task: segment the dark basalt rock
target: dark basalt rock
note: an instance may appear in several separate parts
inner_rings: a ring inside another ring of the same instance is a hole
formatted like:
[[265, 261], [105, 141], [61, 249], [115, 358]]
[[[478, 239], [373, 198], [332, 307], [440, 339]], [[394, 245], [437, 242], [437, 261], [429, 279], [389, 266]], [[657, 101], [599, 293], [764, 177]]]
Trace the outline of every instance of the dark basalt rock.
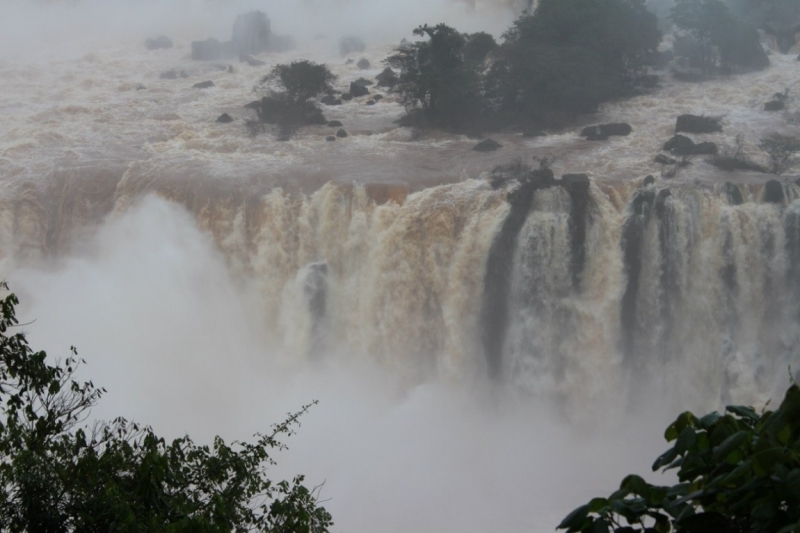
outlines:
[[330, 127], [342, 127], [343, 125], [341, 121], [335, 120], [333, 121], [328, 122], [327, 126]]
[[370, 94], [369, 90], [365, 87], [354, 82], [352, 82], [350, 86], [350, 90], [349, 92], [352, 97], [358, 97], [365, 96]]
[[777, 111], [785, 109], [785, 103], [780, 100], [776, 100], [765, 103], [764, 108], [765, 111]]
[[366, 46], [364, 42], [358, 37], [352, 36], [342, 38], [339, 42], [339, 47], [340, 55], [343, 57], [351, 53], [358, 53], [362, 52], [366, 50]]
[[357, 62], [357, 67], [362, 70], [366, 70], [371, 68], [371, 64], [370, 63], [366, 58], [363, 58]]
[[765, 185], [763, 192], [763, 201], [766, 203], [783, 203], [785, 198], [783, 186], [779, 181], [773, 179], [768, 181]]
[[333, 142], [337, 140], [338, 139], [334, 136], [327, 136], [326, 139], [327, 142]]
[[655, 158], [654, 161], [659, 164], [664, 165], [673, 165], [677, 164], [677, 160], [674, 159], [666, 156], [662, 154], [658, 154]]
[[337, 98], [336, 97], [331, 95], [327, 95], [320, 100], [320, 102], [326, 105], [333, 106], [342, 105], [342, 100]]
[[336, 134], [336, 137], [340, 138], [344, 138], [348, 137], [348, 133], [343, 129], [339, 129]]
[[220, 123], [229, 123], [234, 121], [234, 120], [231, 116], [226, 113], [224, 113], [218, 117], [215, 122]]
[[655, 177], [651, 175], [649, 175], [644, 178], [643, 182], [643, 186], [646, 187], [654, 184], [655, 182]]
[[711, 142], [706, 142], [695, 144], [690, 138], [678, 134], [673, 137], [664, 144], [663, 150], [671, 153], [674, 155], [715, 155], [717, 152], [717, 145]]
[[253, 109], [257, 110], [261, 108], [262, 104], [261, 100], [258, 100], [254, 101], [244, 105], [243, 107], [249, 109]]
[[480, 142], [472, 148], [474, 151], [483, 152], [488, 152], [495, 151], [503, 147], [502, 145], [492, 139], [488, 138]]
[[254, 67], [258, 67], [266, 65], [265, 62], [252, 57], [251, 55], [245, 54], [240, 54], [239, 61], [246, 63], [250, 66]]
[[193, 85], [192, 88], [197, 89], [204, 89], [208, 88], [213, 87], [216, 85], [211, 81], [203, 81], [205, 82], [200, 82]]
[[729, 204], [733, 206], [741, 205], [744, 201], [740, 188], [736, 185], [730, 182], [725, 182], [722, 187], [722, 191], [726, 194]]
[[372, 106], [376, 105], [376, 101], [374, 100], [369, 100], [365, 105]]
[[353, 82], [353, 83], [366, 87], [370, 86], [374, 84], [372, 81], [362, 77]]
[[586, 137], [589, 140], [605, 140], [610, 136], [628, 136], [632, 131], [632, 127], [626, 123], [614, 123], [610, 124], [605, 124], [590, 126], [583, 129], [580, 134], [582, 137]]
[[375, 77], [378, 83], [378, 87], [384, 87], [393, 88], [400, 80], [392, 69], [387, 67], [387, 68]]
[[168, 49], [173, 47], [173, 41], [167, 37], [162, 35], [156, 38], [149, 38], [145, 40], [145, 47], [149, 50], [164, 49]]
[[222, 56], [222, 45], [217, 39], [210, 38], [203, 41], [196, 41], [191, 43], [191, 55], [193, 60], [206, 61], [219, 60]]
[[373, 100], [376, 102], [380, 101], [384, 98], [383, 95], [379, 94], [377, 94], [373, 96]]
[[676, 123], [675, 132], [704, 133], [722, 132], [722, 126], [718, 118], [704, 116], [700, 116], [688, 114], [684, 114], [677, 118]]
[[271, 31], [270, 22], [266, 15], [260, 11], [253, 11], [239, 15], [234, 22], [232, 36], [232, 43], [237, 53], [241, 55], [251, 55], [261, 53], [270, 50]]
[[353, 95], [350, 93], [343, 93], [341, 99], [344, 101], [349, 101], [353, 100]]

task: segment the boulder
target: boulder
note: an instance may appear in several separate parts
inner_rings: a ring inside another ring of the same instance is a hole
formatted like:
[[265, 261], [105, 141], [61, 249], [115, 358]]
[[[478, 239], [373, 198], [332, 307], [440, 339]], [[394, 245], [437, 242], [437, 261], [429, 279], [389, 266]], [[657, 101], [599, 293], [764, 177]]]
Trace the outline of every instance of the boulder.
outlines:
[[673, 165], [677, 164], [677, 160], [674, 159], [666, 156], [662, 154], [658, 154], [655, 158], [654, 161], [659, 164], [664, 165]]
[[387, 67], [386, 69], [376, 76], [377, 83], [378, 87], [384, 87], [393, 88], [399, 81], [398, 77], [392, 69]]
[[343, 129], [339, 129], [336, 134], [336, 137], [340, 138], [344, 138], [348, 137], [348, 136], [347, 132]]
[[371, 106], [376, 105], [376, 101], [373, 99], [372, 99], [368, 101], [367, 100], [366, 105]]
[[377, 102], [383, 99], [384, 98], [383, 95], [379, 94], [377, 94], [373, 96], [373, 100]]
[[365, 87], [367, 87], [372, 85], [375, 83], [370, 80], [369, 80], [362, 77], [352, 82]]
[[357, 62], [357, 67], [362, 70], [366, 70], [371, 68], [371, 66], [370, 61], [365, 58], [363, 58]]
[[763, 190], [763, 201], [767, 203], [784, 203], [784, 192], [783, 185], [779, 181], [772, 179], [767, 182]]
[[725, 182], [722, 187], [722, 191], [726, 194], [729, 204], [734, 206], [741, 205], [744, 201], [740, 188], [736, 185], [730, 182]]
[[234, 22], [232, 34], [232, 42], [237, 54], [246, 55], [258, 54], [270, 50], [271, 32], [270, 21], [262, 11], [252, 11], [247, 13], [239, 15]]
[[350, 90], [349, 92], [352, 97], [358, 97], [365, 96], [370, 94], [369, 90], [365, 87], [354, 82], [352, 82], [350, 86]]
[[335, 120], [334, 121], [330, 121], [327, 125], [329, 127], [342, 127], [343, 125], [341, 121]]
[[626, 123], [612, 123], [610, 124], [605, 124], [590, 126], [583, 129], [580, 135], [587, 138], [589, 140], [604, 140], [611, 136], [628, 136], [632, 131], [632, 127]]
[[192, 88], [197, 89], [204, 89], [208, 88], [213, 87], [216, 85], [211, 81], [203, 81], [205, 82], [200, 82], [193, 85]]
[[678, 116], [676, 123], [675, 132], [704, 133], [722, 132], [722, 126], [718, 118], [688, 114]]
[[586, 193], [590, 187], [590, 181], [587, 175], [582, 173], [575, 174], [566, 174], [562, 175], [561, 186], [568, 191]]
[[765, 103], [764, 108], [765, 111], [777, 111], [782, 110], [786, 107], [782, 100], [774, 100], [769, 102]]
[[262, 104], [261, 100], [256, 100], [244, 105], [243, 107], [249, 109], [253, 109], [257, 110], [261, 108]]
[[341, 99], [344, 101], [349, 101], [353, 100], [353, 95], [350, 93], [344, 93], [343, 95], [342, 93]]
[[689, 137], [677, 134], [665, 143], [662, 149], [675, 155], [713, 155], [717, 153], [717, 145], [711, 142], [706, 142], [695, 144]]
[[648, 186], [653, 185], [655, 182], [655, 177], [651, 175], [647, 175], [649, 176], [646, 176], [643, 182], [643, 186], [647, 187]]
[[162, 35], [156, 38], [149, 38], [145, 40], [145, 47], [149, 50], [164, 49], [168, 49], [173, 47], [173, 41], [167, 37]]
[[335, 97], [335, 96], [331, 95], [327, 95], [321, 99], [320, 102], [326, 105], [333, 106], [343, 105], [342, 104], [342, 100]]
[[240, 54], [239, 61], [246, 63], [250, 66], [255, 67], [259, 67], [267, 64], [263, 61], [259, 60], [247, 54]]
[[191, 54], [193, 60], [206, 61], [211, 61], [220, 59], [222, 56], [222, 45], [217, 39], [210, 38], [203, 41], [196, 41], [191, 43]]
[[340, 55], [343, 57], [352, 53], [358, 53], [362, 52], [366, 50], [366, 46], [364, 42], [358, 37], [352, 36], [342, 38], [339, 42], [339, 47]]
[[337, 140], [338, 139], [334, 136], [327, 136], [326, 139], [327, 142], [333, 142]]
[[224, 113], [218, 117], [215, 122], [218, 123], [229, 123], [234, 121], [234, 120], [231, 116], [226, 113]]
[[477, 144], [473, 148], [474, 151], [482, 152], [486, 152], [495, 151], [502, 148], [502, 145], [492, 139], [487, 138]]

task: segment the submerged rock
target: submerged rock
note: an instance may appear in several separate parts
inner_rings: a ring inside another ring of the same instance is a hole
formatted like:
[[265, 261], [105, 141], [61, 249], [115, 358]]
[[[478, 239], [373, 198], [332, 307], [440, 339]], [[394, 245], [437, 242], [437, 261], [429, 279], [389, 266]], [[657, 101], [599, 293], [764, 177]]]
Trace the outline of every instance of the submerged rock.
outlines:
[[204, 89], [216, 86], [213, 82], [214, 81], [208, 81], [200, 82], [193, 85], [192, 88], [197, 89]]
[[364, 86], [356, 83], [357, 82], [352, 82], [350, 86], [350, 90], [349, 92], [352, 97], [359, 97], [369, 95], [370, 91]]
[[700, 116], [688, 114], [684, 114], [677, 118], [675, 132], [677, 133], [682, 131], [692, 133], [713, 133], [722, 131], [722, 126], [719, 119], [714, 117]]
[[785, 103], [781, 100], [776, 100], [765, 103], [764, 108], [765, 111], [777, 111], [785, 109]]
[[371, 68], [371, 66], [370, 62], [366, 58], [363, 58], [357, 62], [357, 67], [362, 70], [367, 70]]
[[711, 142], [705, 142], [696, 144], [688, 137], [679, 134], [674, 136], [663, 145], [663, 150], [671, 153], [674, 155], [713, 155], [717, 154], [717, 147], [715, 143]]
[[218, 123], [229, 123], [234, 121], [234, 120], [229, 114], [225, 113], [224, 113], [218, 117], [215, 122]]
[[495, 151], [503, 147], [502, 145], [492, 139], [488, 138], [476, 144], [473, 148], [474, 151], [482, 152], [486, 152]]
[[605, 140], [610, 136], [628, 136], [632, 131], [632, 127], [626, 123], [613, 123], [609, 124], [605, 124], [590, 126], [583, 129], [580, 134], [583, 137], [585, 137], [589, 140]]
[[343, 129], [339, 129], [336, 134], [336, 137], [340, 138], [344, 138], [348, 137], [348, 133]]
[[333, 142], [337, 140], [338, 139], [334, 136], [327, 136], [326, 139], [327, 142]]

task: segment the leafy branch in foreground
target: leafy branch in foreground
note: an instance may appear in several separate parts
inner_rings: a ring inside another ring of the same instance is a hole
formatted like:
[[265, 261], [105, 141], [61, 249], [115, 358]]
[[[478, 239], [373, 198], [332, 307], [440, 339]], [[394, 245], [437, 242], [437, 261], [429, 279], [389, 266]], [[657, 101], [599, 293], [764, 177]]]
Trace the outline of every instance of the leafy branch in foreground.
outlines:
[[276, 484], [266, 477], [267, 468], [275, 464], [268, 451], [286, 449], [277, 438], [291, 435], [299, 420], [316, 401], [299, 409], [267, 435], [256, 435], [256, 443], [226, 443], [217, 436], [210, 447], [195, 444], [188, 436], [169, 442], [155, 434], [151, 428], [121, 419], [85, 426], [86, 419], [105, 391], [89, 382], [77, 382], [74, 376], [81, 363], [74, 348], [70, 357], [51, 366], [44, 351], [33, 352], [23, 333], [11, 334], [9, 330], [19, 324], [15, 316], [16, 296], [10, 293], [0, 301], [0, 499], [0, 531], [56, 533], [82, 531], [244, 532], [248, 531], [324, 533], [332, 524], [330, 513], [317, 504], [320, 488], [306, 489], [302, 475]]
[[634, 474], [624, 478], [619, 489], [607, 498], [596, 498], [576, 509], [557, 527], [572, 532], [599, 532], [632, 533], [639, 531], [662, 533], [676, 532], [699, 533], [785, 533], [800, 532], [800, 388], [793, 382], [778, 410], [758, 414], [752, 407], [728, 406], [723, 416], [715, 412], [699, 418], [689, 412], [682, 413], [666, 430], [665, 438], [674, 445], [654, 462], [653, 471], [677, 469], [679, 483], [673, 486], [654, 486]]

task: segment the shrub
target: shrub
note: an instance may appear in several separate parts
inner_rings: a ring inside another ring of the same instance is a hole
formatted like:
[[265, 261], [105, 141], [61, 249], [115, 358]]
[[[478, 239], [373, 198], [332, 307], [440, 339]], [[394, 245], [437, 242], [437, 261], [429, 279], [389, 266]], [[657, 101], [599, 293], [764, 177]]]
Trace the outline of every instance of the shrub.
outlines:
[[793, 137], [776, 134], [768, 138], [761, 140], [758, 146], [763, 151], [769, 156], [771, 163], [770, 171], [774, 174], [782, 174], [794, 167], [797, 162], [796, 156], [800, 150], [800, 139]]
[[788, 533], [800, 531], [800, 388], [793, 383], [777, 410], [758, 413], [751, 407], [727, 406], [725, 414], [711, 413], [700, 418], [689, 412], [682, 413], [666, 430], [665, 439], [674, 445], [654, 462], [653, 471], [677, 469], [678, 484], [671, 486], [651, 485], [635, 474], [622, 479], [619, 489], [606, 498], [596, 498], [571, 512], [558, 527], [569, 532], [632, 533], [639, 531], [665, 533], [675, 532], [698, 533], [710, 532], [729, 533], [761, 532]]
[[285, 64], [281, 64], [274, 67], [270, 73], [261, 79], [259, 85], [263, 87], [275, 87], [280, 90], [292, 101], [297, 105], [303, 105], [309, 100], [333, 88], [331, 84], [338, 78], [325, 65], [315, 63], [305, 60]]

